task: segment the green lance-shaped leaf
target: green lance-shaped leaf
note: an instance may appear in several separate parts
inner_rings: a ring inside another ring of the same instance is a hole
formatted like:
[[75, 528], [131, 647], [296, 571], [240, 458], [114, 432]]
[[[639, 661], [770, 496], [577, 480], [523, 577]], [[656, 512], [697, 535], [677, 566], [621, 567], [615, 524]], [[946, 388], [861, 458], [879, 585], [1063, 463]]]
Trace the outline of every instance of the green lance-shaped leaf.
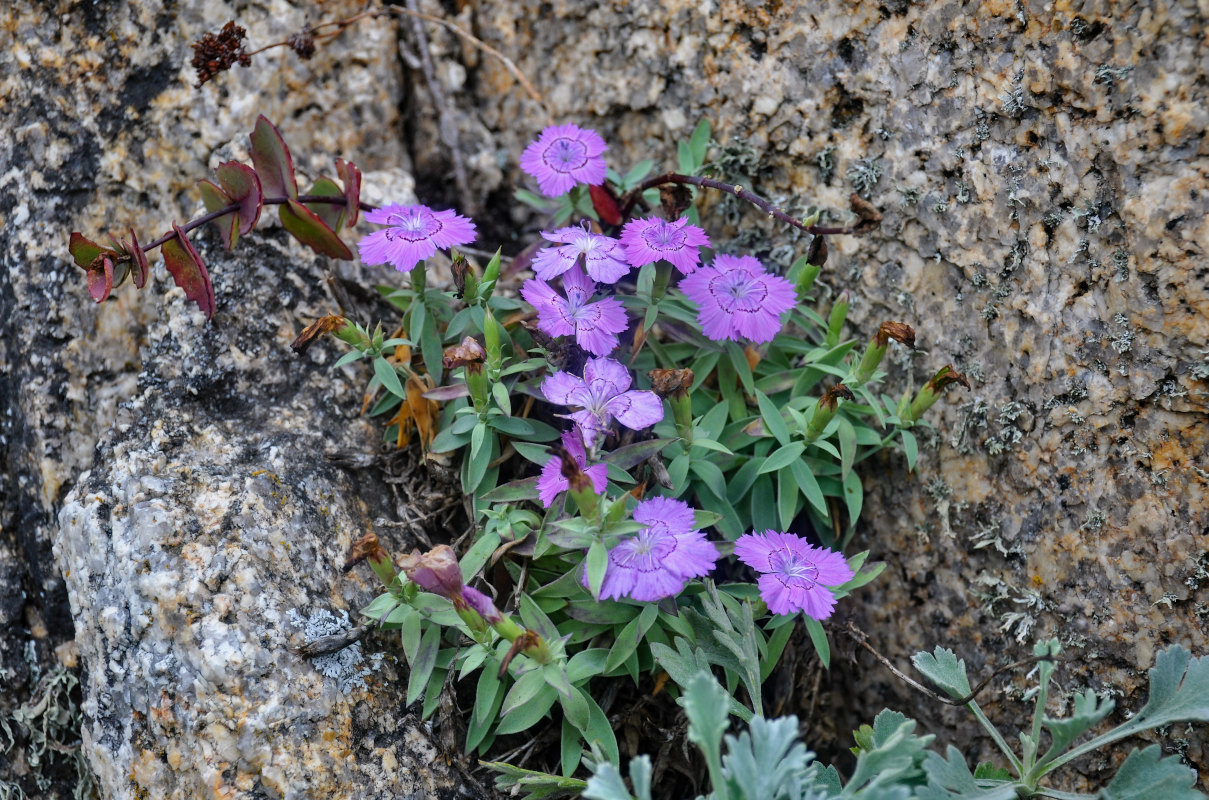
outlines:
[[277, 129], [265, 116], [260, 115], [251, 134], [251, 156], [263, 190], [271, 196], [297, 197], [297, 187], [292, 160], [289, 150]]
[[240, 204], [239, 215], [239, 233], [246, 236], [257, 224], [263, 205], [263, 192], [260, 180], [255, 170], [237, 162], [224, 162], [217, 167], [216, 174], [219, 185], [231, 200]]
[[167, 268], [177, 286], [183, 289], [187, 298], [197, 303], [208, 319], [212, 318], [216, 304], [215, 296], [208, 272], [199, 254], [179, 226], [172, 224], [176, 236], [162, 244], [161, 251]]
[[606, 454], [601, 458], [604, 462], [625, 470], [631, 469], [651, 457], [657, 454], [664, 448], [676, 440], [668, 438], [647, 440], [629, 445], [622, 446]]
[[296, 200], [291, 199], [280, 206], [280, 217], [283, 225], [291, 235], [318, 253], [344, 260], [352, 260], [353, 256], [348, 247], [320, 217]]
[[[198, 185], [203, 202], [208, 212], [214, 212], [220, 209], [233, 205], [234, 201], [218, 186], [208, 180], [199, 180]], [[213, 220], [213, 224], [218, 228], [223, 242], [228, 251], [232, 250], [237, 242], [240, 234], [238, 211], [232, 211]]]
[[343, 226], [345, 216], [344, 191], [332, 180], [322, 176], [314, 184], [306, 194], [314, 196], [340, 198], [340, 203], [317, 202], [304, 204], [312, 211], [331, 229], [337, 233]]
[[358, 167], [354, 164], [341, 158], [337, 158], [335, 162], [337, 175], [342, 183], [345, 198], [346, 226], [350, 227], [357, 224], [360, 207], [360, 194], [362, 174]]

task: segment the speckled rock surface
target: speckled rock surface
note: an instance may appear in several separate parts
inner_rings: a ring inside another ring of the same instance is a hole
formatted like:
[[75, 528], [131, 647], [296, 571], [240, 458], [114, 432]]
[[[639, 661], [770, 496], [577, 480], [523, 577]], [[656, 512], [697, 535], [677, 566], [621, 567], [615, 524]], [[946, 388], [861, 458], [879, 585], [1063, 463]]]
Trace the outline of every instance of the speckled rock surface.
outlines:
[[[86, 665], [84, 743], [105, 797], [376, 797], [454, 797], [455, 787], [424, 727], [400, 706], [406, 686], [388, 653], [360, 654], [360, 643], [337, 663], [312, 663], [291, 651], [374, 596], [376, 587], [339, 570], [353, 540], [369, 527], [380, 484], [375, 473], [349, 472], [324, 455], [377, 437], [371, 421], [355, 419], [357, 388], [344, 378], [289, 356], [279, 334], [289, 315], [260, 313], [236, 326], [211, 325], [175, 290], [166, 298], [171, 324], [152, 328], [137, 396], [120, 409], [112, 431], [98, 449], [94, 466], [64, 499], [55, 547], [77, 623], [76, 644]], [[272, 274], [287, 252], [270, 244], [249, 244], [235, 262], [255, 289], [242, 299], [259, 306], [276, 295], [286, 308], [308, 299], [309, 269], [291, 277]]]
[[[215, 248], [204, 249], [218, 297], [216, 318], [205, 330], [154, 257], [152, 284], [141, 292], [126, 284], [102, 307], [91, 302], [65, 248], [72, 229], [98, 238], [133, 224], [145, 241], [200, 209], [194, 182], [222, 160], [247, 158], [247, 135], [260, 112], [280, 123], [304, 185], [343, 155], [359, 164], [376, 190], [405, 201], [413, 188], [398, 114], [402, 80], [393, 28], [373, 25], [331, 44], [306, 63], [283, 49], [259, 56], [256, 70], [238, 68], [199, 90], [193, 87], [189, 43], [237, 15], [253, 47], [289, 36], [313, 13], [310, 4], [281, 2], [18, 2], [0, 4], [0, 131], [0, 397], [4, 410], [0, 444], [0, 716], [16, 741], [0, 735], [0, 788], [37, 798], [91, 796], [77, 775], [78, 757], [92, 764], [103, 797], [444, 796], [458, 783], [436, 764], [423, 732], [397, 703], [397, 673], [388, 660], [347, 695], [289, 650], [303, 635], [287, 614], [356, 610], [374, 588], [334, 572], [350, 535], [363, 531], [377, 476], [343, 472], [323, 460], [329, 444], [373, 452], [379, 432], [345, 418], [359, 408], [358, 376], [329, 375], [324, 344], [299, 361], [286, 346], [304, 323], [336, 307], [322, 286], [326, 270], [356, 278], [357, 267], [332, 264], [281, 238], [274, 216], [231, 257]], [[49, 740], [13, 723], [18, 714], [40, 708], [56, 722]], [[323, 13], [353, 14], [360, 3], [330, 2]]]
[[[533, 235], [534, 220], [506, 207], [520, 149], [551, 117], [601, 129], [618, 167], [652, 156], [673, 164], [675, 142], [708, 116], [739, 178], [769, 197], [839, 210], [857, 188], [886, 214], [881, 231], [863, 240], [833, 241], [827, 284], [853, 290], [852, 332], [864, 337], [887, 317], [915, 325], [924, 353], [899, 360], [891, 384], [919, 380], [951, 360], [975, 385], [933, 410], [938, 429], [913, 476], [892, 458], [872, 474], [861, 542], [893, 567], [853, 604], [856, 619], [896, 662], [939, 643], [954, 647], [978, 672], [1011, 660], [1037, 639], [1057, 635], [1088, 662], [1067, 667], [1066, 689], [1119, 687], [1119, 714], [1140, 707], [1154, 651], [1171, 641], [1208, 653], [1209, 337], [1206, 104], [1205, 3], [1035, 2], [715, 2], [601, 3], [473, 0], [456, 4], [456, 20], [515, 61], [546, 98], [541, 110], [497, 61], [443, 31], [428, 31], [468, 178], [485, 196], [481, 230], [507, 244], [519, 222]], [[66, 594], [49, 548], [64, 495], [84, 469], [111, 475], [114, 465], [93, 462], [94, 446], [115, 419], [119, 402], [139, 396], [138, 373], [168, 285], [160, 270], [155, 288], [94, 307], [64, 249], [67, 232], [145, 221], [160, 229], [197, 207], [191, 184], [217, 161], [240, 156], [256, 112], [278, 119], [304, 170], [326, 170], [335, 155], [351, 156], [367, 170], [414, 167], [420, 197], [437, 202], [457, 199], [435, 108], [388, 25], [364, 26], [325, 47], [311, 63], [274, 50], [264, 70], [236, 70], [201, 92], [190, 89], [187, 43], [236, 14], [256, 44], [286, 35], [304, 19], [300, 7], [282, 2], [146, 4], [17, 1], [0, 9], [0, 94], [0, 124], [14, 135], [0, 150], [0, 360], [5, 421], [0, 593], [22, 607], [0, 604], [0, 655], [17, 697], [32, 692], [31, 663], [50, 664], [70, 631]], [[842, 736], [885, 704], [920, 716], [931, 730], [978, 749], [977, 733], [959, 713], [936, 714], [870, 662], [835, 681], [830, 714], [815, 717], [813, 737]], [[736, 219], [722, 213], [706, 219], [716, 232], [728, 218], [744, 247], [766, 254], [786, 241], [751, 212]], [[1158, 738], [1203, 771], [1209, 769], [1205, 732], [1178, 728]], [[1009, 727], [1020, 722], [1019, 680], [999, 679], [988, 712]], [[248, 458], [230, 457], [230, 477], [196, 476], [199, 490], [227, 480], [240, 497], [257, 498]], [[243, 311], [223, 270], [215, 268], [220, 322]], [[1077, 765], [1091, 787], [1104, 763]], [[325, 2], [325, 18], [355, 7]], [[422, 9], [447, 16], [452, 10], [429, 0]]]
[[[829, 2], [813, 4], [719, 0], [709, 3], [482, 2], [473, 4], [477, 32], [532, 75], [555, 118], [601, 128], [619, 169], [653, 153], [673, 165], [675, 141], [706, 116], [732, 155], [747, 157], [747, 179], [764, 195], [842, 210], [848, 193], [858, 189], [886, 214], [881, 230], [867, 239], [834, 240], [827, 282], [855, 293], [852, 333], [867, 337], [884, 318], [914, 324], [924, 351], [900, 364], [892, 381], [920, 380], [948, 361], [970, 374], [974, 391], [955, 394], [932, 415], [938, 429], [913, 476], [895, 459], [873, 471], [861, 546], [892, 562], [885, 576], [857, 600], [856, 619], [897, 662], [940, 643], [955, 648], [978, 673], [1022, 655], [1035, 640], [1058, 635], [1087, 665], [1070, 667], [1064, 688], [1119, 688], [1118, 714], [1140, 707], [1155, 650], [1175, 641], [1203, 655], [1209, 648], [1209, 271], [1204, 243], [1209, 239], [1209, 161], [1205, 3], [1035, 2]], [[885, 703], [921, 715], [932, 729], [965, 742], [977, 732], [960, 714], [935, 715], [875, 665], [863, 663], [834, 693], [835, 707], [859, 712], [817, 724], [844, 733]], [[516, 129], [504, 137], [513, 153], [543, 124], [541, 115], [498, 66], [484, 60], [473, 75], [481, 117], [488, 127]], [[1209, 774], [1205, 730], [1179, 727], [1158, 739]], [[1019, 680], [999, 679], [990, 713], [1007, 727], [1020, 722]], [[760, 253], [781, 244], [752, 210], [734, 228]], [[1101, 762], [1084, 762], [1080, 767], [1094, 786]]]

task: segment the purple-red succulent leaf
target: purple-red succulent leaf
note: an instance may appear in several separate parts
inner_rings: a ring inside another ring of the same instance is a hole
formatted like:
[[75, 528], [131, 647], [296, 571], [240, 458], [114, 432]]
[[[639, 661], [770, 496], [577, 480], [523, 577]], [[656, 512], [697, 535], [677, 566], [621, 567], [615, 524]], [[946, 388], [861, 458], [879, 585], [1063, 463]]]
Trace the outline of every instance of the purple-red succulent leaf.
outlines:
[[339, 198], [343, 201], [339, 203], [330, 203], [322, 202], [305, 204], [307, 208], [314, 212], [328, 227], [337, 233], [343, 226], [343, 221], [345, 217], [344, 192], [335, 181], [325, 177], [320, 177], [307, 193], [307, 195]]
[[269, 196], [297, 197], [297, 186], [290, 152], [280, 134], [271, 122], [265, 116], [260, 115], [251, 134], [251, 156], [263, 190]]
[[260, 180], [255, 170], [237, 162], [224, 162], [217, 167], [216, 172], [219, 184], [233, 202], [240, 203], [239, 217], [240, 221], [240, 235], [246, 235], [253, 229], [258, 221], [263, 205], [263, 193]]
[[110, 294], [114, 285], [113, 262], [109, 257], [99, 259], [98, 263], [88, 269], [87, 274], [89, 293], [97, 303], [103, 302]]
[[351, 227], [358, 222], [362, 173], [356, 165], [338, 157], [335, 162], [337, 174], [343, 184], [346, 201], [346, 226]]
[[69, 243], [69, 250], [78, 266], [89, 271], [94, 261], [106, 250], [102, 246], [88, 239], [78, 232], [72, 232]]
[[146, 254], [140, 245], [133, 228], [130, 228], [131, 246], [129, 252], [133, 259], [133, 268], [131, 269], [134, 283], [137, 289], [142, 289], [146, 284], [149, 274], [149, 263]]
[[288, 232], [301, 242], [321, 254], [345, 260], [352, 260], [353, 255], [347, 246], [327, 224], [316, 214], [296, 200], [291, 199], [280, 206], [280, 217], [283, 225]]
[[161, 250], [166, 266], [177, 286], [183, 289], [187, 298], [194, 301], [206, 315], [207, 319], [212, 318], [216, 303], [212, 285], [204, 263], [194, 247], [185, 234], [177, 225], [173, 224], [173, 230], [177, 235], [163, 244]]
[[621, 225], [622, 217], [617, 201], [609, 190], [603, 185], [591, 185], [588, 190], [595, 210], [602, 221], [609, 225], [614, 226]]
[[[208, 180], [200, 180], [198, 184], [203, 202], [208, 212], [214, 212], [232, 205], [234, 201], [218, 186]], [[238, 212], [232, 211], [213, 220], [213, 224], [218, 228], [223, 242], [228, 250], [232, 250], [238, 241], [240, 230]]]

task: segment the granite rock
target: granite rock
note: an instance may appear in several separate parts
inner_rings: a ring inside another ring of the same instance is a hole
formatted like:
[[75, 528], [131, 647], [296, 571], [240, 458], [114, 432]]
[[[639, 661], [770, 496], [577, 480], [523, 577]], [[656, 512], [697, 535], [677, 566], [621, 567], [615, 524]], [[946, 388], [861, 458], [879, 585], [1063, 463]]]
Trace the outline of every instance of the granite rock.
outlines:
[[[1118, 696], [1118, 716], [1141, 707], [1155, 651], [1172, 642], [1209, 654], [1209, 279], [1204, 242], [1209, 238], [1209, 159], [1205, 3], [1037, 2], [688, 2], [595, 4], [514, 0], [470, 3], [475, 33], [513, 59], [544, 96], [546, 110], [530, 101], [499, 63], [482, 58], [468, 81], [478, 116], [514, 157], [548, 118], [598, 128], [610, 143], [609, 162], [621, 171], [645, 156], [673, 167], [676, 146], [702, 117], [712, 122], [721, 170], [790, 208], [817, 206], [844, 220], [847, 194], [859, 190], [886, 215], [880, 230], [867, 238], [833, 239], [825, 283], [854, 293], [850, 333], [866, 338], [887, 318], [911, 323], [919, 332], [920, 352], [897, 354], [888, 387], [916, 385], [945, 363], [953, 362], [974, 384], [936, 407], [916, 474], [893, 458], [867, 472], [866, 522], [855, 545], [891, 562], [885, 576], [854, 601], [856, 620], [899, 665], [914, 652], [940, 645], [955, 648], [977, 674], [1027, 654], [1032, 643], [1056, 635], [1076, 657], [1062, 681], [1068, 692], [1087, 686]], [[938, 713], [870, 661], [836, 681], [832, 714], [821, 714], [809, 741], [845, 734], [886, 704], [920, 716], [942, 737], [993, 752], [967, 716]], [[757, 213], [720, 202], [706, 221], [716, 241], [787, 265], [796, 242]], [[1179, 726], [1156, 737], [1199, 769], [1209, 790], [1209, 751], [1204, 728]], [[1023, 674], [996, 680], [990, 714], [1009, 729], [1024, 722]], [[1106, 762], [1085, 760], [1070, 785], [1097, 785]]]
[[[168, 283], [94, 307], [64, 249], [67, 232], [154, 220], [159, 229], [196, 211], [192, 183], [219, 161], [241, 156], [256, 113], [278, 120], [302, 170], [315, 175], [340, 154], [381, 175], [414, 173], [421, 199], [456, 202], [440, 112], [458, 130], [459, 158], [486, 211], [480, 227], [490, 238], [527, 243], [540, 223], [510, 200], [522, 146], [553, 118], [600, 129], [619, 168], [650, 156], [672, 166], [676, 142], [707, 116], [719, 141], [720, 170], [789, 208], [821, 207], [839, 219], [854, 188], [886, 215], [876, 235], [834, 241], [825, 285], [854, 293], [851, 334], [866, 337], [886, 318], [915, 325], [922, 352], [896, 355], [889, 386], [915, 384], [951, 360], [975, 385], [936, 407], [917, 474], [892, 457], [867, 472], [866, 524], [857, 543], [892, 563], [885, 577], [853, 600], [855, 619], [897, 663], [938, 643], [955, 648], [977, 673], [1016, 658], [1038, 639], [1057, 635], [1081, 660], [1064, 668], [1063, 687], [1118, 693], [1118, 715], [1140, 707], [1154, 651], [1172, 641], [1206, 654], [1209, 575], [1208, 465], [1209, 295], [1205, 269], [1207, 165], [1205, 3], [1037, 2], [749, 2], [582, 3], [571, 0], [459, 1], [456, 22], [514, 61], [545, 98], [535, 104], [500, 62], [442, 29], [428, 32], [446, 105], [438, 107], [394, 24], [363, 25], [325, 45], [309, 63], [281, 50], [260, 57], [268, 69], [236, 69], [198, 92], [186, 64], [189, 42], [236, 16], [257, 45], [297, 30], [308, 8], [280, 0], [192, 5], [16, 1], [0, 14], [0, 119], [12, 142], [0, 151], [0, 361], [5, 418], [0, 593], [22, 607], [0, 606], [0, 656], [21, 698], [34, 691], [33, 664], [71, 663], [71, 619], [62, 574], [92, 562], [126, 574], [96, 574], [118, 616], [76, 618], [86, 681], [86, 749], [104, 781], [129, 780], [118, 765], [160, 772], [169, 787], [200, 778], [138, 760], [165, 741], [149, 721], [157, 678], [139, 657], [154, 642], [176, 642], [186, 672], [206, 675], [199, 621], [245, 662], [232, 679], [187, 688], [200, 704], [185, 720], [210, 719], [225, 702], [248, 713], [188, 736], [221, 754], [274, 718], [258, 709], [250, 676], [275, 656], [296, 676], [288, 609], [352, 609], [357, 584], [269, 570], [302, 565], [266, 548], [278, 523], [317, 537], [308, 520], [321, 519], [307, 485], [344, 496], [348, 475], [291, 459], [327, 442], [308, 416], [322, 412], [288, 382], [274, 399], [292, 430], [238, 399], [226, 382], [256, 390], [266, 352], [247, 355], [254, 341], [286, 339], [308, 313], [323, 313], [316, 261], [284, 243], [262, 245], [275, 300], [252, 303], [230, 270], [215, 268], [221, 338], [208, 343]], [[223, 580], [198, 561], [196, 585], [145, 587], [127, 553], [154, 555], [169, 573], [192, 565], [171, 532], [105, 514], [158, 499], [171, 513], [194, 512], [193, 497], [236, 501], [252, 537], [197, 514], [208, 555], [241, 552], [249, 575], [264, 574], [264, 604], [284, 616], [231, 630], [229, 619], [249, 620], [260, 598], [213, 603]], [[936, 712], [870, 661], [832, 680], [831, 713], [814, 717], [808, 740], [841, 739], [885, 704], [915, 715], [944, 738], [989, 750], [964, 715]], [[782, 264], [805, 245], [751, 213], [719, 201], [705, 218], [716, 240]], [[1022, 722], [1021, 675], [995, 681], [988, 713], [1009, 728]], [[384, 687], [353, 706], [312, 675], [289, 688], [338, 715], [380, 701]], [[1204, 730], [1177, 728], [1155, 736], [1205, 773], [1209, 766]], [[206, 468], [148, 487], [113, 456], [130, 453], [146, 465], [198, 463]], [[106, 707], [100, 696], [109, 657], [142, 680]], [[279, 455], [228, 445], [247, 428], [236, 411], [272, 431]], [[229, 786], [276, 762], [258, 750], [230, 759]], [[1093, 787], [1120, 753], [1082, 763], [1069, 788]], [[198, 620], [135, 622], [141, 608], [195, 608]], [[344, 536], [366, 518], [352, 497], [335, 515]], [[324, 781], [369, 764], [358, 749], [353, 762], [325, 761]], [[92, 530], [116, 533], [93, 551], [74, 540]], [[256, 460], [285, 480], [277, 503]], [[357, 11], [357, 3], [324, 3], [324, 18]], [[85, 584], [72, 583], [77, 609], [94, 608]], [[268, 307], [276, 334], [242, 312]], [[337, 547], [320, 536], [303, 548], [330, 557]], [[357, 405], [346, 386], [331, 407], [350, 412]], [[111, 643], [104, 620], [133, 626]], [[57, 562], [49, 550], [60, 519], [65, 525]], [[126, 707], [148, 716], [138, 726], [120, 718]], [[390, 685], [387, 664], [364, 680]], [[136, 533], [128, 549], [115, 549], [116, 534]], [[424, 0], [422, 10], [447, 16], [445, 4]], [[230, 407], [203, 407], [210, 392]]]
[[[343, 156], [357, 162], [380, 193], [406, 203], [414, 190], [398, 112], [403, 83], [392, 26], [366, 26], [354, 37], [331, 41], [307, 62], [280, 48], [195, 89], [189, 44], [235, 16], [248, 31], [250, 48], [287, 37], [309, 20], [310, 4], [275, 1], [230, 3], [19, 2], [0, 7], [0, 222], [0, 345], [3, 481], [0, 497], [0, 717], [16, 739], [0, 746], [0, 787], [38, 797], [89, 797], [91, 770], [104, 797], [454, 796], [461, 781], [438, 762], [426, 729], [401, 705], [398, 669], [372, 637], [351, 674], [328, 677], [292, 652], [323, 613], [338, 621], [372, 597], [376, 587], [337, 572], [350, 537], [363, 533], [385, 490], [380, 473], [349, 472], [324, 460], [333, 443], [374, 455], [381, 432], [356, 417], [364, 373], [329, 374], [333, 351], [319, 344], [301, 361], [286, 346], [302, 326], [337, 306], [323, 287], [327, 270], [368, 286], [358, 265], [332, 264], [287, 239], [270, 214], [231, 256], [198, 236], [218, 297], [218, 312], [207, 326], [153, 256], [153, 282], [140, 293], [127, 283], [100, 307], [90, 301], [65, 245], [72, 229], [96, 238], [134, 225], [144, 242], [201, 210], [194, 183], [222, 160], [247, 160], [247, 135], [259, 113], [276, 121], [291, 147], [303, 187]], [[14, 721], [40, 707], [54, 723], [50, 745]], [[360, 10], [359, 2], [331, 2], [323, 13], [346, 16]]]
[[[290, 248], [270, 242], [244, 244], [226, 264], [242, 273], [249, 288], [228, 299], [261, 310], [277, 301], [283, 312], [250, 314], [237, 324], [210, 323], [174, 288], [163, 297], [168, 323], [150, 328], [137, 396], [123, 405], [88, 470], [62, 502], [54, 555], [63, 569], [76, 627], [76, 646], [88, 670], [84, 687], [84, 747], [105, 797], [454, 797], [457, 783], [437, 761], [439, 752], [426, 727], [403, 707], [407, 673], [377, 641], [352, 646], [311, 661], [294, 652], [307, 641], [351, 627], [348, 617], [377, 592], [372, 573], [367, 581], [339, 569], [353, 541], [389, 506], [378, 471], [350, 471], [327, 456], [379, 436], [372, 421], [357, 418], [357, 381], [292, 356], [281, 337], [298, 307], [322, 301], [318, 268], [277, 273]], [[221, 257], [216, 247], [202, 256]]]

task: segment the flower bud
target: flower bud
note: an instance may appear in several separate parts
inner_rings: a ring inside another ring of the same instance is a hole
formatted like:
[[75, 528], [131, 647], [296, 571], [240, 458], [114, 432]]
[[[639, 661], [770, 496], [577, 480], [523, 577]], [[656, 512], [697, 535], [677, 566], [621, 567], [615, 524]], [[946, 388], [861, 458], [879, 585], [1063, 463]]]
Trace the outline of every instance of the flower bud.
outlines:
[[846, 319], [850, 304], [850, 294], [846, 289], [838, 297], [829, 316], [826, 343], [829, 348], [838, 345], [843, 325]]
[[873, 376], [885, 355], [889, 340], [893, 339], [915, 350], [915, 333], [912, 327], [903, 323], [888, 321], [883, 322], [875, 336], [869, 345], [855, 373], [856, 383], [861, 384], [868, 382]]
[[358, 563], [363, 560], [367, 561], [376, 574], [388, 588], [394, 584], [397, 577], [397, 573], [389, 557], [375, 533], [369, 532], [354, 542], [348, 559], [342, 569], [347, 572]]
[[811, 442], [818, 438], [824, 431], [833, 418], [838, 407], [838, 402], [840, 398], [851, 400], [855, 399], [853, 393], [840, 382], [828, 389], [820, 399], [808, 426], [805, 437], [807, 442]]
[[691, 369], [655, 369], [647, 372], [652, 384], [652, 390], [660, 397], [668, 400], [673, 410], [673, 418], [678, 434], [688, 442], [692, 442], [692, 414], [689, 393], [694, 381], [694, 375]]
[[[361, 338], [356, 333], [355, 328], [343, 316], [328, 314], [317, 320], [303, 330], [290, 346], [297, 354], [304, 354], [314, 342], [324, 335], [334, 333], [340, 338], [350, 344], [357, 344]], [[351, 338], [344, 334], [346, 328], [353, 329]]]
[[462, 576], [455, 552], [447, 545], [439, 545], [423, 555], [417, 550], [398, 558], [398, 565], [412, 582], [424, 590], [451, 599], [462, 596], [463, 588]]
[[946, 365], [933, 376], [919, 391], [907, 410], [905, 422], [912, 423], [918, 420], [939, 398], [947, 386], [956, 383], [963, 385], [967, 390], [971, 389], [968, 379], [962, 374], [953, 369], [952, 365]]

